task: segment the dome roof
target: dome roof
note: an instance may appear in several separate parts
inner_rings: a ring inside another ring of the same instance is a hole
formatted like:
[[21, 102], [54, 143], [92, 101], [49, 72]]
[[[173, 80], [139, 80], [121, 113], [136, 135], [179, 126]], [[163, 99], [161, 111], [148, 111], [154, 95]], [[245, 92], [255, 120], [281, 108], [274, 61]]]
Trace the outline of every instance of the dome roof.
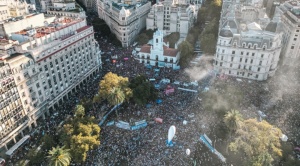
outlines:
[[222, 28], [219, 34], [219, 36], [224, 37], [233, 37], [233, 34], [229, 26], [225, 26], [227, 27]]

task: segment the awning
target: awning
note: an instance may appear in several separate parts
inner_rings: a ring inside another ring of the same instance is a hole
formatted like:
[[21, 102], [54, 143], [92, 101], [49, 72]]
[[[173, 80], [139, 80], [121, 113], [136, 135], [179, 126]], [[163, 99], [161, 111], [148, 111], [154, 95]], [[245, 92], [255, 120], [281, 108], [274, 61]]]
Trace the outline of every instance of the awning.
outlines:
[[13, 155], [13, 154], [23, 143], [27, 141], [30, 137], [31, 136], [27, 135], [25, 136], [12, 147], [6, 152], [6, 155], [10, 156]]

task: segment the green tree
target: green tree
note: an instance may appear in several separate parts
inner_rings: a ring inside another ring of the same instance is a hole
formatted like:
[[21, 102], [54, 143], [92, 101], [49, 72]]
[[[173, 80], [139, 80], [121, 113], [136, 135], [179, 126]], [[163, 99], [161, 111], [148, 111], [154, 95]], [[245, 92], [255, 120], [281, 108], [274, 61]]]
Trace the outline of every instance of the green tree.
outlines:
[[146, 33], [140, 33], [142, 34], [138, 35], [137, 40], [138, 44], [141, 45], [147, 44], [150, 38], [148, 37]]
[[71, 160], [71, 156], [69, 152], [71, 150], [67, 149], [64, 149], [64, 147], [58, 147], [54, 148], [53, 146], [52, 150], [51, 150], [47, 153], [50, 155], [46, 157], [49, 159], [49, 165], [54, 166], [66, 166], [70, 165]]
[[27, 155], [28, 159], [30, 160], [28, 164], [33, 166], [38, 165], [40, 165], [43, 161], [44, 163], [45, 155], [42, 151], [39, 150], [39, 147], [37, 148], [30, 149]]
[[63, 131], [59, 134], [61, 135], [60, 140], [67, 148], [69, 148], [73, 159], [76, 163], [80, 163], [85, 161], [87, 156], [87, 152], [95, 148], [100, 145], [100, 137], [99, 139], [100, 132], [100, 128], [96, 122], [95, 118], [93, 117], [89, 117], [85, 116], [84, 107], [80, 106], [77, 106], [75, 110], [75, 115], [73, 119], [69, 119], [63, 127]]
[[53, 136], [45, 134], [42, 138], [41, 140], [43, 144], [42, 149], [47, 151], [51, 149], [56, 143], [54, 140]]
[[279, 148], [281, 147], [280, 138], [282, 134], [281, 130], [273, 126], [265, 121], [259, 122], [255, 119], [248, 119], [243, 121], [240, 126], [236, 131], [237, 137], [236, 135], [235, 141], [230, 143], [229, 147], [231, 151], [237, 152], [241, 149], [251, 161], [253, 166], [267, 166], [272, 164], [272, 162], [276, 156], [282, 156], [282, 150]]
[[81, 105], [77, 105], [75, 109], [75, 116], [79, 118], [83, 118], [85, 115], [85, 108]]
[[179, 32], [174, 32], [170, 34], [165, 37], [169, 43], [169, 47], [172, 48], [176, 47], [175, 46], [175, 43], [179, 40], [180, 36]]
[[[127, 77], [125, 77], [119, 76], [110, 72], [103, 77], [103, 80], [100, 81], [100, 85], [99, 92], [94, 99], [94, 101], [97, 101], [97, 99], [100, 100], [98, 99], [108, 100], [109, 104], [113, 105], [114, 103], [112, 99], [111, 101], [111, 92], [113, 91], [121, 91], [122, 94], [124, 94], [126, 100], [128, 101], [132, 95], [132, 91], [129, 87], [129, 82]], [[115, 90], [114, 89], [115, 87]]]
[[135, 103], [139, 105], [143, 105], [147, 103], [148, 101], [152, 101], [156, 99], [158, 95], [157, 91], [153, 85], [153, 84], [150, 83], [145, 76], [141, 75], [138, 76], [131, 80], [129, 87], [132, 89], [133, 93], [133, 99]]
[[86, 110], [90, 110], [92, 108], [92, 104], [93, 104], [92, 100], [85, 97], [86, 98], [84, 98], [80, 101], [80, 105], [82, 105]]
[[240, 125], [243, 119], [242, 116], [239, 111], [235, 110], [230, 110], [232, 111], [227, 112], [224, 117], [224, 122], [225, 124], [228, 128], [231, 134], [234, 131], [236, 131]]
[[197, 23], [199, 26], [204, 25], [206, 20], [207, 14], [207, 8], [206, 7], [202, 7], [198, 10], [197, 17]]
[[118, 87], [114, 87], [111, 89], [111, 93], [108, 95], [107, 99], [109, 104], [112, 105], [116, 105], [121, 103], [124, 102], [125, 98], [125, 95], [123, 91]]
[[145, 30], [144, 33], [149, 37], [147, 38], [152, 39], [153, 37], [154, 32], [158, 29], [151, 30], [153, 29], [147, 29], [149, 30]]
[[186, 68], [189, 64], [189, 63], [193, 56], [194, 50], [193, 46], [187, 41], [184, 41], [179, 45], [180, 55], [179, 65], [184, 68], [185, 66]]
[[200, 47], [203, 52], [209, 54], [213, 55], [215, 52], [216, 48], [216, 44], [217, 40], [215, 36], [213, 34], [209, 33], [207, 34], [201, 35], [200, 40]]
[[221, 7], [222, 3], [222, 1], [220, 0], [213, 0], [212, 3], [213, 6], [216, 7]]

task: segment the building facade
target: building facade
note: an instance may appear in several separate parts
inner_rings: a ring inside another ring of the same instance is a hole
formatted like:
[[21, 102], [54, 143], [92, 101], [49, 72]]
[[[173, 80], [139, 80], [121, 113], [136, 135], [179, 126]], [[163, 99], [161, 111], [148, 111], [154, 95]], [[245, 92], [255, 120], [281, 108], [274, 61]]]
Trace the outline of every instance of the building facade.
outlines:
[[[281, 48], [282, 35], [276, 23], [272, 22], [266, 23], [269, 19], [263, 19], [259, 17], [260, 13], [257, 9], [256, 18], [251, 14], [245, 14], [245, 19], [240, 16], [236, 16], [241, 9], [238, 9], [244, 5], [237, 2], [228, 1], [229, 3], [227, 7], [222, 9], [218, 39], [216, 49], [214, 68], [215, 72], [219, 74], [225, 74], [238, 77], [256, 80], [265, 80], [269, 77], [274, 75], [278, 64]], [[250, 12], [254, 11], [248, 10]]]
[[[12, 97], [16, 98], [17, 104], [21, 105], [18, 109], [20, 120], [13, 117], [9, 117], [5, 114], [11, 114], [14, 110], [16, 106], [7, 105], [7, 99], [0, 99], [0, 121], [5, 117], [3, 121], [5, 125], [0, 132], [0, 148], [4, 146], [7, 150], [7, 143], [16, 142], [16, 135], [24, 135], [23, 131], [30, 131], [32, 127], [37, 127], [37, 119], [54, 110], [53, 106], [58, 105], [68, 98], [68, 95], [74, 91], [95, 73], [100, 70], [101, 62], [99, 46], [94, 37], [93, 27], [87, 25], [85, 18], [71, 16], [55, 15], [51, 21], [49, 14], [42, 21], [46, 23], [42, 26], [34, 26], [23, 29], [22, 25], [18, 31], [12, 32], [6, 34], [11, 40], [3, 39], [3, 45], [1, 48], [2, 53], [0, 57], [1, 66], [9, 71], [1, 79], [1, 93], [6, 95], [13, 91], [17, 95]], [[5, 82], [9, 82], [9, 88], [6, 88], [8, 83]], [[2, 95], [2, 98], [7, 97]]]
[[146, 27], [146, 19], [151, 7], [151, 2], [145, 1], [147, 0], [138, 2], [131, 1], [131, 4], [117, 3], [111, 0], [98, 0], [98, 12], [99, 18], [103, 19], [110, 28], [111, 32], [115, 34], [117, 38], [122, 44], [123, 47], [127, 47], [131, 45], [134, 41], [136, 37], [140, 32], [140, 31]]
[[295, 60], [299, 60], [300, 54], [300, 2], [298, 1], [287, 1], [282, 4], [276, 8], [275, 13], [276, 18], [277, 16], [277, 21], [282, 24], [283, 37], [282, 44], [283, 45], [282, 49], [282, 53], [281, 53], [284, 59], [284, 64], [293, 64], [297, 65]]
[[138, 59], [140, 63], [147, 65], [155, 66], [160, 67], [166, 67], [176, 69], [180, 68], [179, 67], [178, 62], [179, 64], [180, 53], [178, 49], [176, 48], [177, 46], [175, 44], [175, 48], [169, 48], [169, 43], [164, 43], [163, 35], [164, 37], [163, 31], [159, 30], [157, 30], [153, 35], [152, 45], [143, 45], [137, 55], [136, 59]]
[[79, 2], [85, 6], [88, 11], [97, 12], [97, 0], [79, 0]]
[[169, 34], [173, 32], [179, 32], [181, 37], [186, 37], [190, 28], [192, 27], [197, 15], [196, 5], [192, 5], [185, 1], [166, 0], [166, 1], [157, 3], [153, 5], [147, 17], [146, 28], [154, 30], [155, 29], [159, 29], [164, 30], [166, 34]]
[[2, 21], [10, 18], [10, 13], [8, 9], [8, 6], [4, 5], [1, 5], [0, 8], [0, 13], [1, 13], [0, 17], [0, 21]]

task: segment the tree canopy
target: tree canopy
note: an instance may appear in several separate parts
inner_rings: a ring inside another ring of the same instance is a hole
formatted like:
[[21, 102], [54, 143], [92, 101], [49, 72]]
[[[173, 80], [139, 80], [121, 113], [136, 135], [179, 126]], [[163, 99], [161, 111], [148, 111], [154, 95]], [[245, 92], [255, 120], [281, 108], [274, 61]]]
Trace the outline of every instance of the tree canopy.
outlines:
[[57, 147], [55, 148], [51, 148], [53, 149], [48, 152], [49, 156], [46, 157], [49, 159], [49, 165], [54, 166], [66, 166], [70, 165], [71, 160], [71, 156], [69, 152], [69, 149], [65, 149], [64, 147]]
[[141, 75], [138, 76], [131, 80], [129, 87], [132, 89], [133, 93], [133, 98], [134, 102], [140, 105], [148, 104], [146, 103], [149, 101], [154, 100], [156, 99], [158, 95], [157, 91], [153, 85], [153, 84], [150, 83], [145, 76]]
[[149, 29], [148, 30], [144, 30], [137, 36], [136, 41], [137, 41], [139, 45], [143, 45], [148, 43], [149, 40], [153, 38], [153, 34], [155, 30]]
[[214, 54], [215, 52], [217, 40], [218, 32], [218, 21], [215, 19], [211, 20], [209, 23], [202, 32], [199, 38], [200, 42], [200, 46], [202, 50], [206, 53], [210, 54]]
[[193, 46], [187, 41], [183, 41], [179, 46], [180, 54], [180, 58], [179, 63], [181, 67], [187, 67], [193, 55], [194, 51]]
[[243, 120], [241, 115], [239, 111], [235, 110], [230, 110], [232, 111], [227, 112], [224, 117], [224, 122], [227, 127], [228, 127], [231, 132], [234, 131], [236, 131], [240, 125], [242, 121]]
[[61, 141], [66, 147], [70, 149], [70, 151], [71, 155], [75, 162], [80, 163], [86, 160], [87, 155], [86, 153], [90, 150], [95, 148], [100, 145], [100, 137], [99, 139], [100, 132], [100, 128], [96, 122], [94, 117], [89, 117], [85, 116], [85, 111], [83, 106], [79, 105], [77, 105], [75, 111], [75, 115], [73, 119], [68, 120], [64, 126], [63, 125], [63, 129], [61, 133]]
[[279, 148], [281, 147], [280, 138], [282, 134], [281, 130], [273, 126], [265, 121], [259, 122], [255, 119], [248, 119], [244, 120], [240, 127], [236, 131], [237, 136], [234, 141], [235, 142], [230, 143], [229, 147], [231, 151], [237, 152], [241, 150], [246, 154], [251, 161], [253, 166], [267, 166], [272, 164], [272, 162], [276, 156], [282, 156], [282, 150]]
[[174, 32], [170, 34], [165, 37], [169, 43], [169, 47], [171, 48], [175, 48], [175, 43], [179, 40], [180, 36], [179, 32]]
[[112, 95], [112, 92], [118, 92], [118, 96], [120, 97], [124, 96], [125, 101], [126, 100], [129, 100], [132, 95], [132, 91], [129, 87], [129, 81], [127, 77], [118, 76], [118, 75], [111, 72], [109, 72], [102, 78], [104, 79], [100, 81], [100, 84], [99, 93], [95, 96], [94, 101], [100, 100], [100, 99], [108, 101], [110, 105], [114, 105], [116, 103], [115, 100]]

